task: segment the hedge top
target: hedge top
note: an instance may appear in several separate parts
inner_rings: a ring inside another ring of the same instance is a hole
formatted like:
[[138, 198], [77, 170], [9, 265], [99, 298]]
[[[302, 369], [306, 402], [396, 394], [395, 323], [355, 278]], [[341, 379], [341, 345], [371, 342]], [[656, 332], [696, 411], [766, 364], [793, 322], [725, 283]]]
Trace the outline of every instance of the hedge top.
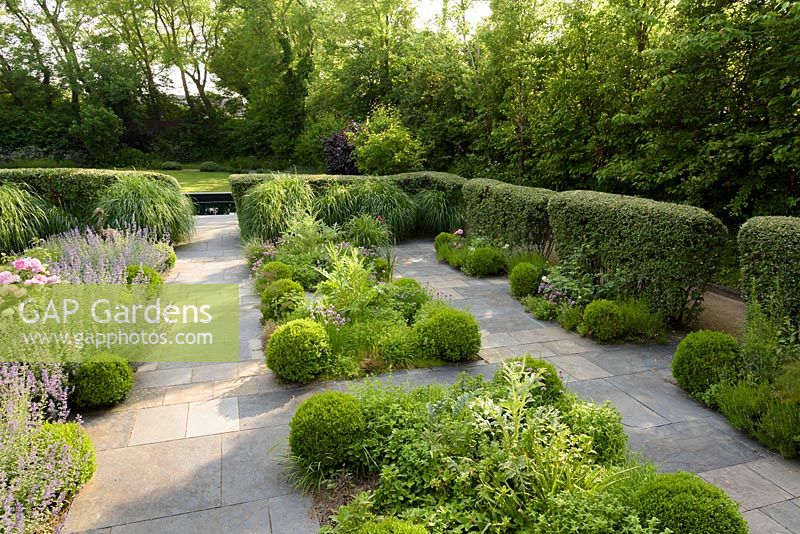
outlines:
[[[371, 179], [386, 179], [394, 181], [399, 187], [409, 194], [413, 194], [426, 189], [435, 189], [444, 191], [455, 196], [455, 200], [460, 200], [461, 190], [466, 179], [450, 173], [427, 171], [422, 171], [383, 176], [343, 175], [311, 174], [303, 174], [293, 175], [299, 178], [308, 181], [315, 193], [323, 192], [330, 185], [336, 183], [345, 183]], [[283, 175], [278, 173], [270, 174], [232, 174], [229, 178], [232, 196], [238, 207], [241, 199], [250, 188], [263, 182]]]
[[82, 218], [90, 214], [103, 191], [112, 185], [120, 178], [124, 176], [137, 175], [164, 182], [180, 190], [180, 185], [173, 177], [155, 172], [70, 168], [26, 168], [22, 169], [0, 169], [0, 183], [9, 182], [26, 184], [34, 192], [51, 203], [64, 209], [74, 215]]

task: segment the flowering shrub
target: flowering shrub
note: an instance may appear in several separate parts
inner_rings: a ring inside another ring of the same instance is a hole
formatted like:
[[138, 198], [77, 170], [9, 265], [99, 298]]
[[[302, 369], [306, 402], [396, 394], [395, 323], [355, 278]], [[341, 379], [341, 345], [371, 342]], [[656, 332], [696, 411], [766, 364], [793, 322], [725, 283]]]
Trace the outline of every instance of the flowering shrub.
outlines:
[[38, 369], [20, 363], [2, 363], [0, 367], [0, 531], [14, 533], [43, 530], [79, 487], [90, 478], [94, 470], [94, 455], [90, 443], [81, 429], [73, 423], [65, 424], [70, 412], [67, 403], [68, 391], [65, 374], [59, 365], [45, 365]]
[[40, 247], [51, 253], [54, 259], [50, 265], [50, 270], [64, 282], [96, 284], [104, 283], [117, 284], [125, 284], [127, 268], [132, 265], [159, 268], [163, 268], [167, 262], [168, 251], [164, 247], [157, 246], [159, 242], [145, 229], [131, 229], [117, 231], [108, 231], [101, 235], [90, 229], [83, 232], [76, 229], [48, 239]]
[[5, 285], [21, 283], [27, 286], [38, 286], [56, 284], [60, 282], [60, 277], [56, 275], [50, 275], [47, 270], [40, 260], [36, 258], [25, 257], [14, 260], [11, 264], [12, 270], [8, 271], [0, 271], [0, 285]]

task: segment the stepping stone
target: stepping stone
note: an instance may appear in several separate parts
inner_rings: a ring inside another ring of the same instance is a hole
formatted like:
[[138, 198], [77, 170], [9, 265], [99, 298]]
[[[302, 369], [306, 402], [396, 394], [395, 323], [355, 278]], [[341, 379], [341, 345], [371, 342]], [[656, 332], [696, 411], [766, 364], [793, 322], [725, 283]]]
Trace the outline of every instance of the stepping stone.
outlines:
[[133, 446], [158, 442], [180, 439], [185, 437], [188, 408], [187, 404], [174, 405], [149, 408], [136, 411], [133, 427], [128, 445]]

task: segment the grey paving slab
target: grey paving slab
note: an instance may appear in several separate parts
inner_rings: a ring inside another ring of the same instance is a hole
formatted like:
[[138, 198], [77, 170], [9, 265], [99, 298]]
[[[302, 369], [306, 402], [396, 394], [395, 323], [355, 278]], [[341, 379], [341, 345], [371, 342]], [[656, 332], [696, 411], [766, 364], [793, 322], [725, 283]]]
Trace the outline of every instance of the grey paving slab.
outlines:
[[221, 398], [219, 399], [211, 399], [189, 403], [186, 427], [186, 437], [190, 437], [239, 431], [239, 421], [238, 400], [234, 398]]
[[129, 523], [212, 508], [220, 505], [220, 436], [203, 437], [155, 444], [102, 451], [97, 452], [97, 470], [93, 478], [74, 499], [66, 523], [66, 532], [75, 532]]
[[589, 340], [585, 340], [576, 336], [572, 338], [558, 340], [546, 342], [545, 346], [556, 354], [559, 355], [567, 355], [591, 352], [595, 352], [598, 350], [598, 346]]
[[319, 530], [319, 524], [317, 519], [311, 515], [311, 499], [294, 493], [287, 495], [273, 498], [269, 500], [269, 505], [272, 528], [272, 534], [316, 534]]
[[648, 370], [670, 368], [673, 350], [655, 350], [644, 347], [635, 347], [618, 350], [610, 350], [606, 349], [586, 356], [586, 358], [613, 375], [620, 375], [637, 373]]
[[130, 446], [180, 439], [185, 437], [188, 409], [188, 404], [173, 405], [148, 408], [136, 411], [135, 418], [129, 442]]
[[270, 506], [266, 500], [260, 500], [251, 502], [199, 511], [113, 527], [110, 534], [184, 534], [188, 533], [211, 534], [218, 534], [224, 532], [240, 534], [270, 534]]
[[192, 382], [206, 382], [232, 378], [236, 378], [238, 374], [238, 363], [222, 363], [220, 364], [208, 365], [192, 368]]
[[760, 510], [756, 509], [744, 513], [743, 516], [749, 526], [750, 534], [792, 534], [791, 532]]
[[261, 499], [265, 499], [293, 493], [296, 489], [286, 480], [288, 427], [276, 427], [262, 428], [221, 435], [222, 443], [222, 457], [221, 461], [222, 483], [221, 498], [224, 505], [234, 504]]
[[610, 373], [601, 368], [579, 355], [557, 355], [548, 359], [559, 368], [574, 378], [579, 381], [610, 377]]
[[747, 467], [778, 486], [795, 497], [800, 497], [800, 463], [796, 460], [788, 460], [778, 457], [759, 460], [747, 464]]
[[753, 471], [745, 465], [733, 465], [731, 466], [702, 473], [700, 474], [704, 479], [723, 489], [739, 504], [741, 509], [746, 511], [785, 501], [791, 498], [790, 494]]
[[165, 388], [163, 401], [163, 405], [178, 404], [204, 400], [213, 397], [213, 383], [209, 382], [204, 382], [200, 383], [194, 383]]
[[134, 387], [137, 389], [142, 389], [175, 385], [190, 383], [192, 376], [192, 370], [189, 366], [185, 368], [168, 369], [136, 373], [136, 379]]
[[668, 424], [668, 421], [651, 410], [604, 379], [596, 379], [569, 383], [567, 388], [586, 399], [599, 403], [609, 401], [615, 406], [622, 416], [623, 423], [626, 427], [643, 428], [655, 427]]
[[790, 501], [785, 501], [766, 506], [761, 509], [764, 513], [794, 534], [800, 534], [800, 506]]
[[133, 389], [125, 400], [121, 403], [109, 409], [109, 412], [113, 412], [133, 410], [158, 406], [162, 405], [164, 394], [164, 388], [151, 388], [147, 389]]
[[613, 377], [607, 380], [670, 422], [690, 421], [703, 418], [708, 416], [708, 410], [698, 402], [692, 399], [682, 390], [673, 384], [667, 382], [660, 376], [650, 371], [646, 371], [638, 373]]
[[135, 417], [135, 412], [131, 411], [126, 411], [107, 413], [97, 411], [83, 414], [84, 420], [83, 426], [92, 441], [96, 451], [124, 447], [126, 446], [132, 429]]
[[282, 426], [288, 425], [298, 405], [304, 400], [313, 394], [314, 390], [307, 388], [302, 389], [280, 390], [257, 395], [238, 396], [238, 406], [241, 430], [246, 430], [256, 428]]

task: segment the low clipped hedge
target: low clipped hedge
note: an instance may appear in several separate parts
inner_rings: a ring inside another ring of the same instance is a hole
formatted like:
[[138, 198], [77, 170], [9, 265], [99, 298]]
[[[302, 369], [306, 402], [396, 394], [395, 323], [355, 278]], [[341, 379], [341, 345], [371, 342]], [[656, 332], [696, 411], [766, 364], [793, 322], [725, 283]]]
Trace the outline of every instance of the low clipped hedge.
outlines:
[[748, 298], [754, 289], [759, 298], [769, 299], [773, 297], [785, 307], [782, 312], [791, 317], [800, 316], [800, 218], [771, 216], [751, 218], [742, 226], [738, 235], [738, 244], [742, 276], [741, 289]]
[[9, 182], [27, 184], [30, 190], [49, 202], [81, 220], [88, 220], [97, 206], [103, 192], [114, 184], [123, 176], [143, 176], [150, 179], [162, 181], [180, 190], [180, 185], [172, 176], [154, 172], [67, 168], [24, 168], [22, 169], [0, 169], [0, 183]]
[[[441, 172], [422, 171], [377, 177], [346, 175], [294, 175], [307, 181], [316, 194], [320, 194], [333, 184], [342, 183], [354, 183], [358, 181], [369, 179], [390, 180], [410, 195], [429, 190], [437, 190], [445, 192], [449, 201], [454, 205], [460, 206], [462, 202], [462, 188], [467, 180], [457, 175]], [[261, 183], [274, 179], [281, 175], [273, 174], [234, 174], [229, 177], [231, 193], [239, 213], [241, 200], [249, 189]]]
[[548, 201], [555, 194], [552, 190], [514, 185], [490, 179], [473, 179], [466, 182], [463, 187], [464, 209], [466, 225], [471, 233], [516, 246], [539, 250], [544, 253], [548, 252], [551, 239], [551, 230], [548, 215]]
[[570, 191], [555, 194], [550, 198], [548, 209], [557, 251], [561, 258], [582, 254], [586, 263], [603, 272], [625, 272], [630, 278], [629, 295], [645, 297], [654, 309], [662, 311], [666, 320], [675, 324], [682, 324], [688, 321], [709, 284], [713, 281], [719, 268], [727, 231], [722, 222], [705, 210], [695, 207], [660, 202], [634, 197], [587, 191]]

